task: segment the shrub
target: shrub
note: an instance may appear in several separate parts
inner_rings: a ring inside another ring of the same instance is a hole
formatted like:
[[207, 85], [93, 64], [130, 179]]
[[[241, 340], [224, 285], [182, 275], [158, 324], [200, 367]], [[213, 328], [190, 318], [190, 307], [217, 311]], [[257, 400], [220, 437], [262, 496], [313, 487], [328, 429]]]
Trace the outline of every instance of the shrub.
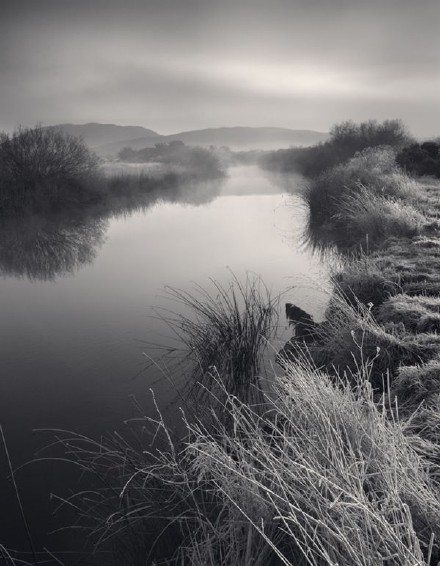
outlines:
[[38, 126], [34, 128], [21, 128], [10, 136], [2, 134], [0, 138], [0, 159], [2, 175], [6, 175], [9, 179], [31, 185], [46, 178], [73, 179], [96, 173], [97, 159], [88, 149], [82, 140], [52, 128], [43, 128]]
[[410, 137], [403, 124], [398, 120], [387, 120], [382, 123], [371, 120], [358, 124], [348, 121], [333, 126], [330, 132], [330, 139], [323, 143], [311, 147], [291, 149], [268, 154], [262, 158], [261, 163], [263, 167], [285, 171], [295, 171], [310, 177], [315, 177], [321, 174], [326, 170], [345, 162], [356, 154], [370, 147], [388, 146], [398, 149], [410, 142]]
[[65, 199], [73, 201], [91, 197], [97, 190], [97, 158], [88, 149], [82, 140], [71, 136], [55, 129], [38, 127], [32, 128], [21, 128], [10, 136], [6, 134], [0, 135], [0, 207], [5, 209], [12, 208], [20, 209], [57, 203]]
[[430, 175], [440, 177], [440, 143], [433, 141], [420, 143], [415, 143], [405, 147], [396, 155], [396, 162], [409, 173], [417, 176]]
[[184, 171], [199, 178], [210, 178], [221, 177], [224, 173], [222, 166], [218, 157], [214, 152], [200, 147], [191, 147], [187, 146], [182, 142], [176, 140], [169, 143], [159, 143], [152, 147], [137, 150], [127, 147], [123, 148], [118, 154], [118, 158], [122, 161], [141, 163], [156, 162], [183, 167]]

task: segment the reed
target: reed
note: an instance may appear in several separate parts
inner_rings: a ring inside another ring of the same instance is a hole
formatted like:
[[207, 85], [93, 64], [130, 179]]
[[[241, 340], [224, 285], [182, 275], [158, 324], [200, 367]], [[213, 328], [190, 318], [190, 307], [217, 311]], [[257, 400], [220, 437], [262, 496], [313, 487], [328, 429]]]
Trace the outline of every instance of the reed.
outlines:
[[[273, 295], [258, 276], [248, 274], [243, 284], [234, 274], [229, 284], [225, 285], [215, 280], [211, 280], [211, 290], [197, 285], [193, 291], [186, 291], [172, 287], [166, 287], [166, 295], [173, 303], [172, 310], [160, 310], [160, 316], [178, 340], [180, 345], [178, 353], [191, 367], [190, 385], [201, 384], [203, 389], [198, 388], [199, 392], [213, 392], [216, 388], [216, 381], [211, 377], [218, 372], [227, 391], [243, 400], [259, 399], [262, 375], [264, 371], [265, 360], [271, 351], [269, 344], [275, 337], [278, 329], [279, 297]], [[175, 353], [174, 349], [170, 348], [167, 353]]]

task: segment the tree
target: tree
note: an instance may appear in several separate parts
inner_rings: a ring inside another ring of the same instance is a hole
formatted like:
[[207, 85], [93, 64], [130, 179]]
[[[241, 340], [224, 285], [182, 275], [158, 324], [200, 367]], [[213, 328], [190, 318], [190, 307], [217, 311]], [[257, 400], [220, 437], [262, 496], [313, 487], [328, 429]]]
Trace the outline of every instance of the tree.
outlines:
[[90, 151], [83, 141], [54, 128], [45, 128], [38, 126], [34, 128], [20, 128], [11, 135], [0, 133], [0, 176], [10, 182], [19, 183], [23, 187], [32, 188], [42, 181], [70, 181], [96, 174], [98, 161], [96, 156]]

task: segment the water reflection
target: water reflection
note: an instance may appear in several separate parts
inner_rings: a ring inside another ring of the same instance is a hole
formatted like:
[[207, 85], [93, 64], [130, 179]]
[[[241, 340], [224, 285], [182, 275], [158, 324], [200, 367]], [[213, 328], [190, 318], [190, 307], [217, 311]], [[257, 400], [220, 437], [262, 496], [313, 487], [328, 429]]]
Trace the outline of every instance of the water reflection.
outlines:
[[[51, 221], [39, 217], [0, 223], [0, 273], [25, 279], [18, 282], [11, 276], [1, 280], [2, 315], [0, 319], [0, 412], [14, 467], [32, 459], [43, 442], [40, 435], [33, 436], [32, 429], [63, 428], [98, 438], [108, 430], [118, 429], [123, 420], [137, 415], [130, 400], [133, 395], [149, 416], [156, 417], [155, 402], [162, 408], [170, 407], [166, 422], [174, 427], [173, 415], [177, 413], [176, 388], [166, 379], [157, 380], [159, 372], [144, 371], [146, 343], [175, 344], [167, 329], [152, 315], [158, 307], [174, 307], [164, 302], [161, 291], [164, 284], [191, 291], [193, 281], [206, 285], [211, 277], [226, 284], [230, 277], [229, 268], [239, 276], [258, 272], [275, 295], [289, 287], [283, 299], [301, 307], [318, 321], [322, 320], [328, 296], [323, 286], [328, 276], [319, 261], [300, 248], [292, 235], [304, 230], [305, 212], [297, 196], [287, 199], [254, 167], [233, 167], [224, 183], [179, 183], [158, 186], [137, 198], [138, 189], [128, 190], [125, 182], [120, 183], [121, 196], [87, 209], [87, 218], [77, 212]], [[50, 536], [45, 533], [60, 528], [60, 516], [52, 517], [54, 509], [49, 493], [67, 497], [77, 484], [68, 476], [65, 466], [49, 464], [25, 467], [17, 479], [36, 548], [79, 549], [71, 531]], [[11, 548], [24, 548], [20, 515], [14, 514], [15, 496], [6, 470], [0, 470], [0, 487], [3, 505], [0, 511], [1, 543]], [[84, 267], [88, 257], [94, 264], [70, 277], [59, 278], [60, 274]], [[291, 336], [291, 330], [285, 329], [287, 339], [273, 345], [273, 352]], [[35, 280], [58, 278], [55, 283]], [[149, 390], [154, 389], [154, 402]]]
[[73, 273], [82, 265], [91, 263], [95, 257], [97, 251], [104, 241], [108, 222], [102, 219], [94, 219], [84, 220], [61, 217], [52, 218], [33, 216], [13, 220], [3, 221], [0, 225], [0, 273], [4, 276], [25, 277], [31, 280], [52, 280], [59, 276]]
[[320, 257], [320, 259], [328, 264], [337, 264], [344, 258], [356, 256], [363, 251], [362, 247], [356, 250], [347, 245], [346, 231], [338, 229], [325, 223], [312, 222], [309, 214], [304, 231], [301, 238], [301, 241], [305, 249]]
[[141, 177], [128, 178], [116, 179], [110, 196], [99, 203], [89, 207], [86, 215], [80, 214], [77, 209], [63, 212], [63, 214], [21, 216], [0, 220], [0, 275], [19, 278], [46, 281], [74, 273], [83, 266], [92, 263], [104, 241], [110, 218], [130, 215], [141, 210], [145, 211], [160, 202], [180, 203], [196, 206], [208, 204], [220, 194], [222, 181], [179, 183], [177, 178], [171, 177], [167, 183], [161, 183], [147, 191], [143, 190]]

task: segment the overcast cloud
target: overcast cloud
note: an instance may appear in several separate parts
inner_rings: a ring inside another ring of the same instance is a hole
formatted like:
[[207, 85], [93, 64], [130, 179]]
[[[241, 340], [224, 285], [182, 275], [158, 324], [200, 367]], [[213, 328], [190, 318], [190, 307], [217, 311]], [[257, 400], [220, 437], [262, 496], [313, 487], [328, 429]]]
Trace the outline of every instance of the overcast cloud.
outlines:
[[257, 126], [278, 126], [327, 130], [335, 122], [347, 119], [402, 118], [417, 136], [440, 135], [440, 43], [437, 38], [440, 27], [440, 1], [372, 0], [368, 2], [352, 0], [146, 0], [142, 2], [106, 0], [28, 0], [3, 0], [0, 9], [0, 128], [9, 130], [20, 124], [73, 122], [80, 123], [91, 121], [139, 125], [164, 133], [207, 127], [240, 125]]

